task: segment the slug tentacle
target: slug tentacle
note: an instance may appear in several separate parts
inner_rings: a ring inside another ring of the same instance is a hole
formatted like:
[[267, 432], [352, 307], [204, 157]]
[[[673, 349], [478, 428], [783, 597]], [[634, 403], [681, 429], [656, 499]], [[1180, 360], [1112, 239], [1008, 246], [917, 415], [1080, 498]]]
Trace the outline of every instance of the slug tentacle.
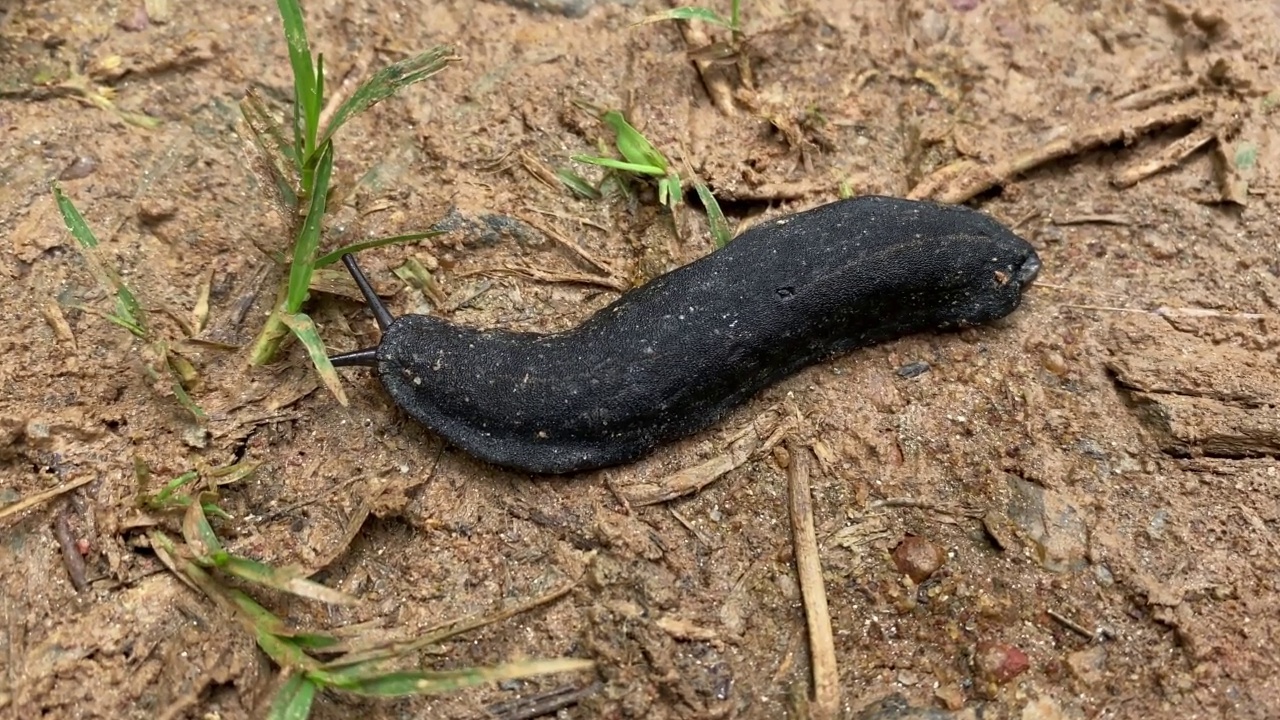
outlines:
[[354, 366], [377, 367], [377, 348], [367, 348], [359, 350], [335, 355], [329, 357], [330, 363], [333, 367], [349, 367]]
[[[394, 319], [373, 288], [351, 254], [344, 254], [341, 258], [357, 285], [374, 315], [381, 331], [385, 331], [394, 323]], [[334, 355], [329, 358], [331, 365], [335, 367], [366, 366], [377, 367], [377, 348], [375, 347]]]
[[377, 347], [333, 357], [335, 365], [373, 365], [386, 392], [406, 413], [466, 453], [493, 464], [536, 474], [572, 473], [631, 462], [676, 439], [703, 430], [766, 387], [831, 356], [916, 333], [947, 331], [991, 322], [1014, 312], [1042, 266], [1033, 246], [986, 215], [967, 208], [876, 196], [845, 199], [755, 225], [724, 247], [626, 293], [572, 329], [553, 334], [476, 329], [424, 314], [391, 318], [350, 255], [343, 258], [384, 331]]
[[359, 267], [353, 255], [345, 254], [341, 259], [356, 283], [374, 315], [380, 330], [384, 332], [395, 321], [372, 287], [367, 278]]

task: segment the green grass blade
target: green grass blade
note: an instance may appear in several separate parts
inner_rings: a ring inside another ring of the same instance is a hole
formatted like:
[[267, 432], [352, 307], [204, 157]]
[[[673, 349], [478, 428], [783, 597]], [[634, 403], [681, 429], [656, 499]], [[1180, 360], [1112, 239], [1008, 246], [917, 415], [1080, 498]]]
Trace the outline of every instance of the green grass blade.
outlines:
[[[726, 19], [711, 9], [698, 7], [679, 7], [650, 15], [632, 25], [636, 26], [671, 20], [696, 20], [710, 23], [731, 29], [737, 28], [735, 19]], [[733, 13], [737, 16], [737, 3], [735, 1]]]
[[619, 151], [628, 162], [639, 165], [648, 165], [659, 169], [661, 174], [666, 174], [668, 163], [665, 157], [637, 130], [631, 125], [619, 111], [607, 111], [601, 120], [614, 131], [617, 137], [616, 142]]
[[598, 189], [581, 176], [568, 169], [558, 169], [555, 173], [560, 182], [566, 186], [571, 192], [583, 198], [591, 200], [598, 200], [603, 196]]
[[114, 293], [116, 299], [115, 315], [107, 315], [108, 319], [141, 338], [146, 338], [146, 329], [140, 304], [132, 292], [115, 273], [102, 266], [97, 255], [99, 242], [82, 215], [70, 200], [62, 191], [60, 185], [56, 182], [52, 184], [55, 201], [64, 220], [64, 224], [80, 246], [99, 281], [107, 291]]
[[294, 314], [282, 314], [281, 319], [305, 347], [323, 382], [344, 407], [349, 404], [336, 371], [329, 360], [325, 347], [312, 320], [302, 312]]
[[709, 225], [717, 248], [721, 248], [728, 244], [733, 238], [733, 233], [715, 197], [706, 184], [698, 180], [694, 185], [696, 191], [707, 212]]
[[296, 187], [300, 181], [299, 171], [300, 163], [294, 148], [285, 138], [284, 130], [272, 115], [259, 95], [251, 91], [240, 104], [242, 114], [251, 132], [251, 138], [265, 164], [282, 202], [289, 208], [297, 208]]
[[[254, 628], [252, 632], [258, 645], [269, 658], [280, 667], [292, 670], [310, 670], [317, 666], [317, 661], [308, 655], [296, 644], [289, 638], [276, 635], [260, 628]], [[229, 592], [238, 599], [248, 597], [239, 591], [233, 590]]]
[[317, 687], [312, 681], [300, 675], [293, 675], [285, 683], [277, 693], [271, 705], [267, 715], [267, 720], [306, 720], [309, 716], [311, 707], [316, 693]]
[[683, 196], [682, 183], [680, 177], [674, 172], [669, 172], [666, 176], [658, 181], [658, 191], [659, 203], [667, 207], [673, 211], [683, 202]]
[[325, 213], [329, 186], [333, 165], [332, 143], [326, 142], [316, 161], [316, 169], [312, 186], [304, 189], [309, 193], [309, 204], [306, 217], [295, 243], [285, 304], [286, 313], [298, 313], [307, 297]]
[[70, 200], [64, 195], [59, 184], [55, 182], [52, 187], [56, 202], [62, 215], [67, 228], [82, 248], [93, 249], [99, 247], [99, 242], [82, 215]]
[[314, 104], [308, 107], [307, 125], [309, 149], [314, 150], [318, 147], [320, 130], [319, 125], [324, 95], [324, 70], [323, 53], [316, 53]]
[[355, 598], [347, 594], [307, 579], [301, 570], [296, 568], [279, 568], [245, 558], [229, 555], [221, 566], [224, 571], [233, 576], [294, 595], [335, 605], [348, 605], [355, 603]]
[[355, 91], [335, 112], [319, 141], [328, 141], [346, 121], [408, 86], [428, 78], [446, 68], [449, 63], [457, 59], [449, 47], [439, 46], [417, 56], [390, 65], [377, 72]]
[[313, 671], [310, 676], [325, 683], [359, 695], [382, 697], [396, 697], [412, 695], [437, 695], [499, 681], [525, 678], [540, 675], [587, 670], [595, 666], [592, 661], [572, 658], [523, 661], [488, 667], [481, 667], [444, 671], [404, 671], [367, 674], [368, 670], [362, 665], [353, 666], [341, 672]]
[[222, 564], [229, 555], [222, 547], [207, 518], [201, 502], [192, 502], [188, 506], [182, 522], [182, 534], [185, 541], [195, 555], [196, 562], [203, 565], [207, 564], [218, 565]]
[[233, 484], [242, 480], [253, 474], [261, 464], [260, 462], [242, 461], [211, 470], [209, 474], [215, 481], [218, 486]]
[[[145, 498], [145, 505], [154, 509], [162, 509], [169, 505], [175, 493], [180, 489], [198, 478], [198, 473], [193, 470], [182, 474], [165, 484], [158, 492]], [[146, 472], [149, 476], [149, 467]]]
[[146, 330], [135, 323], [125, 319], [115, 314], [106, 313], [102, 313], [102, 316], [109, 321], [125, 329], [140, 339], [146, 339]]
[[302, 12], [297, 0], [276, 0], [281, 15], [294, 79], [295, 99], [297, 106], [295, 110], [295, 131], [297, 140], [295, 144], [298, 154], [300, 166], [315, 147], [316, 125], [320, 110], [319, 84], [317, 78], [316, 68], [313, 63]]
[[660, 177], [666, 174], [662, 169], [651, 165], [646, 165], [620, 161], [608, 158], [575, 155], [571, 158], [576, 161], [631, 173], [649, 176]]
[[444, 234], [444, 231], [435, 230], [400, 235], [380, 238], [350, 244], [339, 248], [316, 259], [313, 266], [318, 269], [330, 265], [339, 261], [343, 255], [379, 247], [405, 243], [438, 236]]

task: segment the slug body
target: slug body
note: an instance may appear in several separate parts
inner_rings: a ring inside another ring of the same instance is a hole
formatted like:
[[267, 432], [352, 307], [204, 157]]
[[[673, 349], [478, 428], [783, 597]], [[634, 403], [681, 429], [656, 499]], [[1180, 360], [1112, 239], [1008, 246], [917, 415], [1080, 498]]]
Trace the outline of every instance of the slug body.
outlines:
[[943, 331], [993, 321], [1014, 311], [1041, 264], [1032, 246], [986, 215], [965, 208], [874, 196], [839, 201], [754, 226], [719, 250], [626, 293], [573, 329], [551, 334], [473, 329], [430, 316], [406, 315], [392, 321], [349, 256], [344, 258], [385, 328], [378, 348], [334, 357], [335, 365], [373, 365], [388, 394], [408, 414], [469, 454], [495, 464], [532, 473], [554, 474], [588, 470], [635, 461], [663, 444], [708, 427], [766, 386], [833, 355], [924, 331]]

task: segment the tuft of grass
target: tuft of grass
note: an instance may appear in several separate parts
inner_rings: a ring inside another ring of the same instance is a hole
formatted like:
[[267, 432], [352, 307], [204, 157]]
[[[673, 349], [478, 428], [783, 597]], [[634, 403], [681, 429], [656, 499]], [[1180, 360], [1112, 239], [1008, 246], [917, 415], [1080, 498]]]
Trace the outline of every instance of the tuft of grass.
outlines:
[[[522, 605], [481, 616], [451, 621], [406, 639], [365, 641], [362, 637], [345, 638], [336, 633], [315, 629], [294, 627], [256, 601], [248, 592], [227, 583], [221, 575], [301, 598], [333, 605], [353, 604], [355, 598], [308, 579], [300, 568], [280, 568], [231, 554], [224, 549], [206, 511], [207, 498], [186, 503], [181, 522], [181, 543], [158, 527], [147, 531], [151, 546], [164, 565], [188, 586], [204, 594], [234, 620], [281, 670], [281, 681], [266, 716], [272, 720], [306, 720], [317, 693], [326, 689], [374, 698], [442, 694], [498, 681], [593, 669], [594, 663], [585, 659], [565, 658], [519, 661], [492, 666], [442, 670], [406, 667], [420, 651], [461, 634], [522, 613], [562, 597], [573, 587], [571, 583]], [[240, 473], [224, 469], [224, 477]]]
[[[600, 156], [574, 155], [572, 160], [605, 168], [608, 174], [601, 184], [613, 178], [625, 187], [628, 180], [656, 182], [659, 203], [675, 214], [683, 201], [683, 180], [665, 156], [617, 110], [608, 110], [598, 116], [601, 122], [611, 129], [615, 137], [615, 146], [621, 156], [622, 160]], [[716, 199], [706, 184], [695, 179], [692, 184], [706, 210], [711, 231], [717, 246], [722, 247], [732, 239], [732, 232]], [[593, 199], [601, 197], [600, 188], [591, 186], [586, 180], [571, 172], [561, 171], [558, 175], [563, 183], [576, 194]]]
[[313, 321], [303, 310], [310, 295], [315, 270], [337, 261], [342, 255], [378, 246], [410, 242], [440, 234], [436, 232], [416, 232], [354, 243], [321, 255], [325, 218], [330, 210], [333, 193], [334, 135], [346, 122], [407, 87], [431, 77], [457, 59], [449, 48], [441, 46], [381, 69], [359, 86], [334, 112], [323, 128], [320, 117], [325, 104], [324, 61], [322, 53], [313, 56], [298, 0], [277, 0], [294, 80], [294, 102], [288, 130], [278, 122], [258, 94], [250, 93], [241, 104], [242, 113], [276, 204], [292, 235], [287, 277], [278, 292], [275, 306], [255, 341], [248, 358], [252, 365], [271, 363], [285, 339], [291, 334], [304, 345], [323, 382], [343, 405], [348, 402]]
[[367, 637], [291, 625], [258, 602], [251, 593], [255, 587], [329, 605], [352, 605], [355, 597], [309, 579], [309, 572], [299, 566], [276, 566], [235, 554], [224, 547], [216, 527], [232, 518], [217, 505], [219, 488], [249, 478], [258, 465], [242, 462], [222, 467], [189, 470], [153, 489], [150, 468], [140, 459], [134, 459], [138, 486], [137, 505], [148, 515], [146, 536], [160, 561], [184, 584], [208, 598], [244, 631], [252, 635], [260, 648], [281, 669], [281, 680], [266, 717], [276, 720], [306, 720], [317, 692], [329, 690], [374, 697], [441, 694], [492, 682], [593, 669], [592, 661], [573, 658], [556, 658], [441, 671], [413, 666], [420, 651], [461, 634], [513, 617], [565, 596], [576, 583], [567, 584], [531, 601], [484, 615], [450, 621], [413, 636], [392, 639]]
[[98, 239], [83, 216], [55, 181], [51, 186], [53, 196], [67, 229], [76, 241], [78, 247], [88, 266], [102, 288], [114, 298], [114, 308], [107, 312], [76, 304], [77, 309], [99, 315], [130, 332], [133, 336], [143, 341], [161, 369], [157, 370], [151, 362], [143, 364], [151, 382], [161, 381], [161, 373], [166, 374], [170, 388], [179, 404], [199, 422], [207, 421], [207, 415], [190, 396], [188, 389], [198, 382], [198, 372], [186, 359], [172, 352], [167, 341], [156, 334], [149, 325], [145, 312], [135, 293], [102, 258]]
[[674, 212], [683, 200], [682, 180], [663, 154], [654, 147], [650, 141], [631, 125], [620, 111], [609, 110], [599, 115], [599, 120], [613, 131], [615, 138], [615, 146], [623, 160], [599, 156], [575, 155], [571, 158], [578, 162], [599, 166], [623, 175], [656, 181], [659, 203]]

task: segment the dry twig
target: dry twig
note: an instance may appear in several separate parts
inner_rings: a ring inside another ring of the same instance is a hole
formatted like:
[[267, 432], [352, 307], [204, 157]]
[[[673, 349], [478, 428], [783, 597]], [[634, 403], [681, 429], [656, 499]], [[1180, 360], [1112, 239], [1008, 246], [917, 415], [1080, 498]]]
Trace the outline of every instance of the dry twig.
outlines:
[[816, 720], [832, 720], [840, 715], [840, 688], [831, 622], [826, 597], [812, 508], [809, 476], [812, 458], [808, 449], [795, 443], [788, 443], [791, 457], [788, 467], [789, 504], [793, 536], [793, 545], [809, 633], [814, 695], [810, 716]]
[[1016, 177], [1044, 164], [1117, 142], [1127, 141], [1162, 128], [1189, 122], [1202, 122], [1213, 112], [1212, 104], [1202, 99], [1193, 99], [1144, 112], [1124, 114], [1117, 119], [1090, 128], [1076, 129], [1062, 137], [988, 166], [965, 159], [939, 169], [919, 183], [907, 196], [912, 199], [931, 199], [950, 204], [963, 203], [982, 193], [1011, 181]]

